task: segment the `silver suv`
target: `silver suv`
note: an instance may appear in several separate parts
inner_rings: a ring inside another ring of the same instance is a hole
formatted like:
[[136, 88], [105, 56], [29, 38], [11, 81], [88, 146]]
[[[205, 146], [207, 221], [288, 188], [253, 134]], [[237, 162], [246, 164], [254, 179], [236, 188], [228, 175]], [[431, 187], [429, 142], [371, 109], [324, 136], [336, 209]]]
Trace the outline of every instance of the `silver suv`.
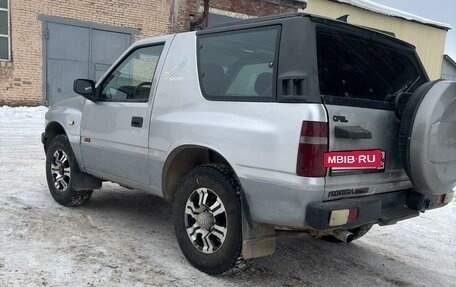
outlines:
[[82, 79], [74, 81], [74, 91], [80, 95], [51, 107], [46, 115], [46, 129], [42, 136], [46, 157], [46, 175], [51, 194], [58, 203], [67, 206], [80, 205], [89, 200], [93, 190], [101, 188], [103, 181], [111, 181], [126, 187], [148, 191], [172, 202], [176, 237], [184, 255], [193, 266], [209, 274], [220, 274], [242, 264], [245, 259], [268, 255], [274, 253], [276, 236], [285, 232], [306, 232], [317, 238], [340, 242], [349, 242], [362, 236], [375, 224], [387, 225], [416, 216], [428, 209], [441, 207], [451, 201], [456, 185], [456, 83], [447, 81], [430, 81], [413, 46], [381, 32], [336, 21], [304, 14], [293, 14], [247, 20], [214, 27], [206, 30], [149, 38], [133, 44], [97, 83]]

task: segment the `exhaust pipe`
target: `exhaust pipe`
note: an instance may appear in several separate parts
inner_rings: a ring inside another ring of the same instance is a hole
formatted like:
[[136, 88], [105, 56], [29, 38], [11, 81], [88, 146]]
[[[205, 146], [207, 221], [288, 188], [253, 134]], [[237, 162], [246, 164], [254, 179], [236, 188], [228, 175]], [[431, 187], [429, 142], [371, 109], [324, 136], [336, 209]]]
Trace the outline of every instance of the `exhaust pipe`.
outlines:
[[350, 232], [345, 230], [335, 230], [332, 235], [336, 238], [345, 243], [350, 243], [353, 239], [354, 236], [353, 233]]

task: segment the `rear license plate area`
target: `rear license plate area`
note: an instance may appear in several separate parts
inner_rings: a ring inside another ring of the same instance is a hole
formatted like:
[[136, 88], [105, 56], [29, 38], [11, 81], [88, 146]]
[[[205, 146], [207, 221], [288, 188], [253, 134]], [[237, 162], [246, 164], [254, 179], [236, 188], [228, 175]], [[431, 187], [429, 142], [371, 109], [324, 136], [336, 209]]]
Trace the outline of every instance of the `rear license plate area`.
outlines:
[[324, 161], [325, 167], [329, 168], [330, 175], [341, 175], [356, 174], [377, 173], [386, 171], [385, 170], [386, 153], [382, 150], [379, 149], [375, 150], [367, 150], [345, 151], [337, 151], [325, 153]]

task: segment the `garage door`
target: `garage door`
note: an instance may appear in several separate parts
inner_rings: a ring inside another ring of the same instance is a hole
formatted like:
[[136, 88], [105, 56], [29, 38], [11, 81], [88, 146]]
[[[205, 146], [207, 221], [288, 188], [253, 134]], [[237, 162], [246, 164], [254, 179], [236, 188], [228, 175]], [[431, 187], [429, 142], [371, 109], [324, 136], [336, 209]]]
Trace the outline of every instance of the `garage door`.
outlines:
[[72, 91], [73, 81], [78, 78], [85, 78], [94, 80], [98, 80], [110, 66], [128, 47], [132, 41], [132, 35], [128, 33], [124, 33], [81, 26], [46, 22], [46, 27], [44, 35], [46, 42], [46, 55], [45, 59], [46, 75], [46, 101], [47, 105], [52, 105], [62, 100], [76, 96]]

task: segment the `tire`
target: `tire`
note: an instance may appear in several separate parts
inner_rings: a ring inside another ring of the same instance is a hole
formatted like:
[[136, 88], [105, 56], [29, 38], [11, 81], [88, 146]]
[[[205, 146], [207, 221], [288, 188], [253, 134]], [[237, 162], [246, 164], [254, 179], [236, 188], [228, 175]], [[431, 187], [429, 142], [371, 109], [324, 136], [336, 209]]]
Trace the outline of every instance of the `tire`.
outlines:
[[426, 95], [432, 87], [441, 80], [437, 80], [435, 81], [426, 83], [417, 88], [406, 105], [404, 111], [403, 109], [401, 120], [398, 138], [398, 151], [400, 159], [405, 171], [409, 177], [411, 177], [410, 166], [410, 156], [409, 151], [410, 139], [413, 125], [415, 118], [416, 111], [419, 106]]
[[404, 111], [400, 126], [398, 138], [398, 152], [405, 171], [416, 191], [426, 195], [438, 196], [449, 193], [456, 185], [456, 151], [454, 132], [456, 125], [455, 113], [456, 109], [456, 82], [452, 81], [438, 80], [422, 84], [412, 95]]
[[240, 193], [240, 186], [233, 172], [225, 166], [213, 164], [209, 164], [196, 167], [184, 176], [176, 192], [173, 209], [175, 232], [179, 245], [186, 259], [195, 267], [201, 271], [211, 275], [218, 275], [232, 270], [237, 267], [241, 267], [244, 261], [241, 255], [242, 243], [242, 231]]
[[64, 206], [70, 207], [71, 206], [78, 206], [87, 202], [91, 197], [93, 192], [92, 190], [84, 191], [77, 191], [72, 188], [72, 180], [76, 174], [80, 172], [78, 165], [71, 148], [68, 138], [64, 135], [58, 135], [53, 138], [46, 153], [46, 176], [49, 189], [55, 201]]
[[[353, 237], [352, 241], [355, 240], [356, 240], [362, 237], [371, 229], [373, 225], [371, 224], [367, 224], [369, 225], [364, 225], [347, 231], [353, 233]], [[342, 241], [333, 236], [324, 236], [319, 239], [321, 239], [329, 242], [338, 243], [343, 243]]]

